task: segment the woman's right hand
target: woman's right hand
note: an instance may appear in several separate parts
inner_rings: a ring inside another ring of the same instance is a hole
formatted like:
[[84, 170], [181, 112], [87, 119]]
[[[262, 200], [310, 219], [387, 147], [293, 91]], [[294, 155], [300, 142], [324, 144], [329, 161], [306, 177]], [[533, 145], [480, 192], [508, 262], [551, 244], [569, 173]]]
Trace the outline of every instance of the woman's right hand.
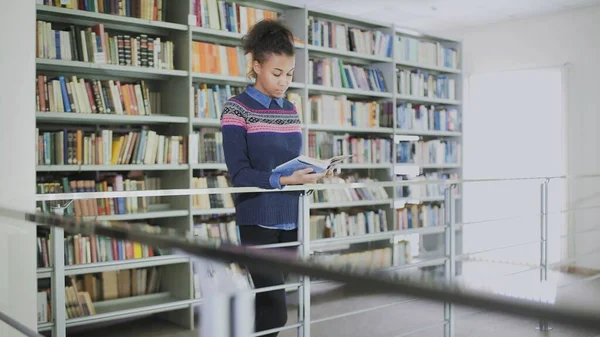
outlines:
[[295, 171], [292, 175], [279, 178], [281, 185], [290, 185], [311, 184], [316, 183], [320, 179], [321, 179], [326, 175], [323, 173], [313, 173], [313, 168], [305, 168], [307, 169], [299, 170]]

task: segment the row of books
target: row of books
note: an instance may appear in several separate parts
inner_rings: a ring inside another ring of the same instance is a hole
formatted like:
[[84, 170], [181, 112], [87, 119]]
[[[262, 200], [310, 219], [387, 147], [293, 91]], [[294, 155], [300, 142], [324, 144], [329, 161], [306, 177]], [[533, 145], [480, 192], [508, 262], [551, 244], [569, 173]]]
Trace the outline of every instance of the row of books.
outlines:
[[158, 293], [161, 287], [161, 270], [155, 266], [149, 268], [127, 269], [122, 270], [110, 271], [94, 274], [87, 274], [69, 277], [65, 288], [67, 319], [89, 316], [95, 314], [94, 304], [98, 302], [144, 295], [149, 294]]
[[91, 12], [116, 15], [155, 21], [166, 21], [167, 13], [167, 0], [114, 0], [108, 1], [72, 0], [68, 1], [58, 0], [36, 0], [37, 4], [55, 7], [61, 7], [71, 9], [76, 9]]
[[393, 263], [393, 251], [391, 247], [382, 248], [355, 252], [341, 253], [319, 253], [313, 255], [312, 260], [317, 263], [340, 270], [347, 270], [351, 271], [356, 270], [380, 270], [386, 268], [392, 267]]
[[407, 204], [404, 208], [396, 209], [397, 214], [396, 219], [395, 230], [401, 230], [426, 227], [441, 226], [445, 224], [445, 208], [443, 204]]
[[372, 127], [392, 127], [393, 123], [393, 102], [379, 102], [375, 101], [367, 102], [349, 100], [345, 95], [332, 96], [334, 95], [318, 95], [310, 97], [311, 111], [311, 123], [323, 125], [332, 125], [344, 127], [361, 127], [365, 128]]
[[458, 51], [454, 48], [447, 47], [438, 42], [427, 41], [405, 36], [396, 36], [397, 41], [395, 53], [398, 61], [404, 61], [426, 66], [432, 66], [449, 68], [454, 69], [458, 69], [460, 62], [460, 57]]
[[391, 57], [393, 49], [393, 40], [391, 35], [383, 33], [377, 30], [367, 30], [351, 27], [345, 24], [336, 23], [309, 15], [308, 18], [308, 44], [316, 46], [326, 47], [346, 51], [350, 51], [364, 54], [381, 56], [386, 57]]
[[[367, 200], [384, 200], [390, 198], [384, 187], [378, 186], [373, 186], [371, 187], [340, 189], [318, 190], [313, 193], [313, 202], [317, 203], [338, 202], [345, 202]], [[332, 184], [337, 183], [341, 184], [348, 183], [366, 183], [377, 182], [377, 179], [367, 178], [362, 178], [355, 175], [351, 175], [344, 178], [343, 176], [327, 177], [321, 181], [326, 184]]]
[[51, 281], [48, 277], [48, 279], [38, 279], [38, 288], [36, 296], [37, 324], [50, 322], [53, 320], [52, 299]]
[[[194, 220], [194, 224], [192, 232], [195, 239], [205, 244], [209, 244], [217, 246], [224, 244], [240, 245], [241, 243], [238, 227], [233, 219], [227, 220], [216, 220], [210, 221]], [[193, 270], [194, 298], [200, 298], [207, 295], [202, 293], [202, 282], [207, 282], [206, 277], [207, 270], [202, 270], [199, 268], [206, 268], [201, 264], [193, 263]], [[241, 266], [235, 263], [230, 263], [226, 265], [230, 277], [236, 278], [236, 282], [242, 282], [249, 287], [252, 283], [252, 279], [246, 270]], [[208, 273], [213, 272], [210, 269]]]
[[189, 138], [189, 149], [190, 153], [189, 158], [189, 164], [206, 163], [225, 163], [225, 160], [223, 144], [223, 136], [219, 129], [204, 128], [199, 131], [194, 131]]
[[407, 240], [401, 240], [394, 244], [393, 249], [393, 265], [398, 266], [410, 264], [412, 261], [411, 241]]
[[81, 129], [71, 130], [64, 130], [53, 132], [48, 131], [43, 132], [36, 128], [36, 164], [41, 165], [83, 165], [156, 164], [180, 164], [185, 163], [187, 158], [186, 144], [187, 137], [181, 136], [165, 136], [144, 127], [141, 131], [130, 131], [120, 135], [113, 135], [113, 130], [105, 129], [95, 132], [85, 131]]
[[239, 232], [234, 220], [229, 221], [195, 222], [193, 228], [193, 234], [196, 239], [204, 242], [208, 241], [209, 242], [218, 243], [225, 242], [230, 244], [239, 245], [240, 243]]
[[251, 54], [246, 54], [241, 46], [228, 46], [205, 42], [197, 41], [192, 41], [192, 71], [195, 72], [215, 74], [238, 77], [245, 77], [248, 72], [251, 65]]
[[246, 34], [254, 24], [265, 19], [277, 19], [277, 12], [269, 10], [250, 7], [233, 2], [229, 2], [217, 0], [193, 0], [192, 5], [192, 14], [195, 15], [195, 25], [199, 27], [221, 30], [242, 34]]
[[[232, 195], [230, 194], [198, 194], [192, 196], [192, 208], [197, 209], [208, 209], [231, 208], [235, 207]], [[231, 187], [228, 177], [224, 175], [209, 175], [205, 176], [192, 178], [192, 188], [197, 189], [203, 189], [226, 188]]]
[[239, 86], [232, 86], [227, 84], [223, 85], [209, 85], [205, 83], [194, 83], [192, 86], [192, 91], [191, 95], [193, 98], [194, 117], [204, 119], [210, 119], [217, 120], [220, 118], [223, 104], [230, 98], [243, 92], [246, 88]]
[[[227, 84], [223, 85], [211, 85], [204, 83], [193, 83], [191, 90], [191, 95], [193, 98], [193, 103], [194, 117], [202, 119], [219, 120], [222, 112], [222, 106], [228, 99], [241, 93], [245, 90], [245, 87], [237, 86], [232, 86]], [[302, 96], [295, 92], [287, 92], [286, 97], [291, 103], [295, 105], [298, 116], [302, 122], [303, 119], [303, 113]]]
[[369, 163], [373, 164], [382, 163], [392, 163], [392, 139], [388, 138], [365, 138], [352, 136], [348, 134], [342, 135], [335, 135], [328, 133], [310, 131], [308, 138], [308, 156], [319, 159], [328, 159], [336, 156], [354, 154], [352, 158], [346, 160], [347, 163], [360, 164]]
[[309, 62], [309, 83], [328, 87], [339, 88], [358, 89], [367, 91], [384, 92], [388, 91], [382, 71], [380, 69], [372, 67], [366, 67], [349, 64], [345, 64], [340, 58], [329, 58], [325, 59], [315, 58], [311, 58]]
[[144, 80], [128, 83], [117, 80], [103, 80], [79, 78], [75, 76], [67, 77], [61, 75], [57, 76], [40, 75], [36, 76], [36, 110], [42, 112], [63, 112], [93, 114], [144, 115], [161, 114], [161, 93], [151, 91]]
[[58, 24], [44, 21], [37, 21], [36, 30], [36, 57], [41, 58], [84, 62], [100, 64], [107, 64], [162, 69], [174, 69], [174, 45], [172, 41], [166, 41], [159, 37], [153, 37], [146, 34], [133, 35], [127, 34], [110, 34], [106, 32], [103, 24], [88, 26], [69, 25], [63, 28], [53, 29], [53, 25], [63, 27]]
[[108, 237], [92, 235], [88, 236], [78, 235], [65, 236], [64, 249], [64, 261], [65, 265], [73, 265], [104, 262], [108, 262], [152, 257], [156, 255], [154, 249], [148, 245], [126, 240], [120, 240]]
[[[66, 176], [57, 179], [49, 177], [37, 183], [37, 194], [62, 193], [95, 192], [127, 191], [136, 190], [157, 190], [161, 188], [161, 178], [144, 175], [133, 175], [125, 178], [120, 174], [111, 174], [100, 177], [96, 180], [90, 179], [72, 179]], [[159, 205], [162, 197], [154, 196], [143, 196], [141, 197], [125, 197], [75, 200], [67, 205], [62, 200], [37, 201], [37, 211], [47, 214], [53, 214], [56, 207], [64, 208], [64, 215], [71, 216], [89, 216], [110, 215], [129, 214], [149, 211], [155, 205]]]
[[397, 154], [396, 163], [408, 163], [421, 165], [434, 164], [457, 164], [461, 162], [462, 146], [460, 142], [452, 140], [444, 140], [434, 139], [436, 140], [409, 142], [403, 141], [396, 144], [397, 148]]
[[457, 108], [453, 107], [439, 107], [408, 103], [401, 103], [396, 108], [396, 120], [397, 128], [404, 130], [425, 131], [460, 131], [461, 122], [459, 118], [459, 114]]
[[375, 211], [356, 211], [351, 213], [347, 212], [333, 212], [326, 214], [321, 214], [311, 215], [310, 222], [311, 240], [327, 238], [347, 237], [368, 234], [379, 233], [388, 231], [387, 215], [385, 210], [380, 209]]
[[37, 268], [46, 268], [51, 267], [54, 263], [53, 258], [53, 254], [51, 254], [52, 241], [52, 237], [50, 233], [47, 229], [43, 229], [38, 227], [36, 238], [36, 246], [37, 264]]
[[[397, 194], [398, 198], [409, 198], [414, 200], [418, 200], [422, 198], [433, 197], [444, 197], [446, 188], [449, 186], [445, 183], [433, 183], [431, 184], [419, 184], [400, 186], [397, 189], [398, 193]], [[415, 177], [401, 176], [397, 177], [398, 180], [417, 181], [431, 181], [454, 180], [458, 179], [458, 174], [454, 173], [428, 172], [426, 173]], [[453, 189], [452, 192], [455, 196], [459, 194], [458, 189]]]
[[456, 80], [446, 75], [439, 75], [416, 69], [410, 70], [404, 69], [397, 72], [398, 86], [398, 93], [404, 95], [439, 99], [456, 100]]

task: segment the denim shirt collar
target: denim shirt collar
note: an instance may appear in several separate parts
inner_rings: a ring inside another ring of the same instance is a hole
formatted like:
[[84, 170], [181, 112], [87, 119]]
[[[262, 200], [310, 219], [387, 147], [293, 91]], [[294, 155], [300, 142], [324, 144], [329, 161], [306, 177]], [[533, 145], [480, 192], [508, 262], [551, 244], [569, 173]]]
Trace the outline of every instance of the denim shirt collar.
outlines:
[[271, 106], [270, 105], [273, 100], [282, 108], [283, 108], [283, 98], [272, 98], [259, 91], [259, 90], [250, 85], [248, 85], [246, 89], [246, 91], [250, 97], [251, 97], [257, 101], [267, 109]]

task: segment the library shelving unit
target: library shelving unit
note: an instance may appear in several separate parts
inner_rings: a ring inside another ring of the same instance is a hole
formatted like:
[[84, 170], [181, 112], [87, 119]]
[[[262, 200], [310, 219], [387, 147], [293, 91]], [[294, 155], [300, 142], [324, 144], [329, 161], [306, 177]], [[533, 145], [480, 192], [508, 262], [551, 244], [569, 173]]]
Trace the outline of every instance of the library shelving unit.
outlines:
[[[220, 2], [215, 0], [147, 1], [73, 1], [62, 7], [52, 6], [56, 1], [38, 0], [36, 78], [37, 194], [90, 191], [224, 187], [228, 185], [222, 151], [219, 120], [221, 103], [249, 83], [246, 77], [247, 59], [239, 47], [243, 34], [258, 20], [277, 16], [288, 24], [296, 38], [296, 72], [287, 96], [298, 108], [303, 124], [305, 154], [323, 158], [350, 152], [357, 155], [342, 166], [340, 178], [331, 183], [461, 178], [462, 99], [461, 42], [405, 32], [394, 25], [271, 0]], [[106, 322], [156, 314], [188, 329], [194, 328], [194, 307], [202, 303], [195, 290], [193, 266], [187, 257], [128, 242], [68, 236], [58, 229], [38, 233], [38, 294], [49, 310], [41, 310], [38, 331], [57, 337], [67, 336], [67, 332]], [[428, 185], [315, 193], [309, 205], [311, 230], [310, 252], [335, 263], [368, 260], [365, 254], [377, 252], [381, 268], [392, 270], [418, 262], [420, 267], [444, 266], [444, 227], [438, 226], [444, 200], [443, 188]], [[69, 203], [37, 202], [39, 210], [52, 213], [56, 206], [84, 219], [133, 222], [153, 231], [194, 232], [206, 222], [231, 223], [236, 211], [229, 198], [198, 198], [191, 196], [110, 198]], [[460, 222], [460, 198], [456, 198], [456, 220]], [[83, 299], [77, 302], [76, 290]]]

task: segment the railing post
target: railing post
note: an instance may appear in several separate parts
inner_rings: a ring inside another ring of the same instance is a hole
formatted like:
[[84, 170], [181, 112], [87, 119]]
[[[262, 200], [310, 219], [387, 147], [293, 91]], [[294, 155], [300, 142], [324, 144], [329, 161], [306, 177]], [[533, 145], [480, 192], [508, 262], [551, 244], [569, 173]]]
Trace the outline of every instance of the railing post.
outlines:
[[[310, 206], [309, 197], [312, 193], [312, 191], [303, 191], [299, 198], [298, 227], [298, 239], [300, 242], [300, 252], [299, 250], [300, 259], [305, 260], [310, 257]], [[298, 330], [298, 337], [310, 337], [310, 309], [311, 301], [310, 296], [311, 292], [310, 287], [310, 277], [305, 275], [306, 276], [300, 276], [302, 285], [300, 289], [299, 297], [298, 320], [301, 324], [301, 326]]]
[[[445, 190], [444, 202], [445, 216], [445, 222], [446, 226], [445, 233], [445, 254], [446, 258], [445, 267], [445, 279], [448, 284], [452, 283], [455, 275], [455, 267], [456, 263], [455, 258], [455, 212], [453, 188], [455, 187], [455, 184], [450, 184]], [[444, 302], [444, 321], [445, 319], [444, 337], [454, 337], [454, 312], [452, 302]]]
[[[543, 289], [539, 294], [544, 294], [543, 290], [548, 280], [548, 191], [549, 179], [546, 179], [541, 185], [540, 208], [540, 289]], [[537, 329], [540, 331], [550, 331], [551, 329], [546, 320], [540, 319], [539, 324]], [[544, 299], [540, 296], [540, 302]]]
[[[53, 319], [52, 336], [57, 337], [62, 337], [66, 336], [66, 306], [65, 283], [64, 238], [64, 229], [57, 226], [52, 226], [50, 232], [52, 243], [51, 242], [52, 260], [51, 285], [52, 299], [52, 315], [51, 319]], [[54, 209], [55, 214], [63, 216], [66, 207], [61, 207], [59, 206]]]

